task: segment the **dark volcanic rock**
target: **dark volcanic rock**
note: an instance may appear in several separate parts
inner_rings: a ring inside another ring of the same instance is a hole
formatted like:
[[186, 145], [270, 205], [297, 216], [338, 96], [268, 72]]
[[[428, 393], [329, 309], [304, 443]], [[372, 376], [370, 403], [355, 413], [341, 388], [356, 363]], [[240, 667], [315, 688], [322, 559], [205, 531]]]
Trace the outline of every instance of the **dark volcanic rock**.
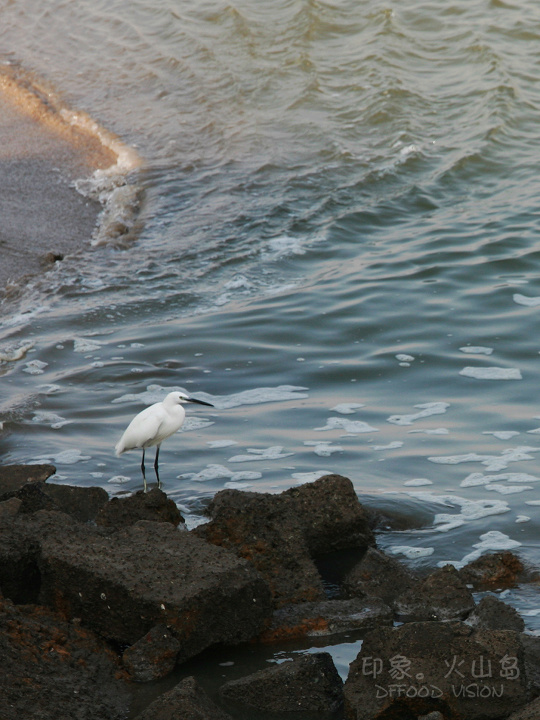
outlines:
[[18, 512], [25, 513], [32, 513], [42, 510], [59, 510], [73, 516], [82, 522], [94, 520], [100, 508], [108, 502], [108, 494], [103, 488], [70, 486], [44, 482], [57, 471], [52, 465], [14, 465], [0, 467], [0, 502], [15, 497], [22, 501]]
[[475, 607], [474, 599], [456, 570], [452, 565], [447, 565], [434, 572], [395, 600], [394, 606], [400, 620], [405, 621], [446, 620], [465, 618]]
[[316, 712], [318, 718], [331, 714], [340, 708], [343, 702], [342, 682], [329, 653], [322, 652], [302, 656], [292, 661], [287, 661], [243, 678], [226, 683], [220, 689], [220, 696], [228, 703], [235, 703], [262, 711], [288, 714], [298, 712]]
[[488, 628], [494, 630], [512, 630], [518, 632], [523, 632], [525, 624], [522, 618], [515, 608], [508, 605], [492, 595], [483, 597], [465, 622], [474, 628]]
[[159, 522], [169, 522], [175, 526], [184, 521], [175, 503], [159, 488], [154, 488], [148, 492], [140, 491], [131, 496], [123, 498], [114, 498], [102, 507], [96, 519], [98, 525], [110, 527], [121, 527], [132, 525], [139, 520], [145, 520]]
[[19, 511], [22, 504], [22, 501], [14, 497], [7, 500], [0, 502], [0, 521], [9, 519], [15, 516]]
[[105, 489], [98, 487], [82, 487], [65, 485], [50, 483], [46, 483], [43, 487], [43, 491], [47, 496], [53, 500], [59, 510], [72, 516], [81, 522], [89, 522], [95, 520], [101, 508], [107, 504], [109, 500], [109, 496]]
[[534, 700], [530, 703], [510, 715], [506, 720], [538, 720], [540, 717], [540, 697]]
[[441, 712], [444, 718], [478, 720], [506, 718], [512, 711], [528, 702], [531, 696], [521, 636], [513, 631], [474, 630], [463, 623], [420, 622], [409, 623], [397, 628], [382, 628], [372, 631], [366, 636], [360, 654], [352, 664], [344, 689], [347, 720], [375, 720], [379, 718], [414, 718], [435, 711]]
[[349, 596], [374, 596], [379, 597], [386, 603], [392, 605], [397, 597], [413, 587], [418, 581], [418, 577], [410, 570], [396, 559], [387, 555], [378, 549], [370, 547], [361, 559], [344, 578], [344, 588]]
[[179, 642], [169, 631], [165, 625], [158, 625], [153, 628], [142, 638], [136, 643], [125, 650], [122, 657], [122, 661], [124, 666], [134, 680], [140, 682], [148, 682], [168, 675], [175, 667], [177, 657], [181, 647]]
[[278, 495], [230, 490], [222, 491], [216, 495], [209, 507], [210, 523], [197, 527], [194, 532], [210, 542], [227, 548], [251, 562], [263, 575], [270, 586], [276, 607], [290, 603], [313, 601], [325, 598], [323, 582], [312, 558], [335, 551], [352, 548], [362, 550], [376, 543], [350, 480], [336, 475], [328, 475], [314, 482], [288, 490]]
[[218, 548], [187, 532], [180, 532], [170, 524], [143, 521], [108, 535], [98, 528], [75, 523], [67, 527], [60, 513], [39, 513], [32, 516], [40, 539], [39, 568], [41, 578], [40, 601], [70, 617], [80, 617], [85, 624], [109, 639], [128, 644], [134, 643], [156, 625], [165, 623], [182, 644], [178, 660], [183, 661], [215, 643], [235, 643], [247, 640], [259, 633], [270, 612], [270, 595], [264, 580], [250, 564], [222, 548]]
[[515, 587], [525, 574], [525, 568], [519, 557], [508, 551], [484, 555], [469, 563], [458, 571], [463, 581], [477, 590], [494, 590]]
[[263, 642], [280, 642], [285, 640], [307, 636], [318, 636], [363, 629], [371, 629], [380, 625], [388, 625], [393, 623], [393, 611], [379, 598], [354, 599], [345, 600], [331, 600], [294, 604], [281, 607], [274, 612], [270, 626], [260, 635], [259, 640]]
[[157, 699], [144, 711], [136, 717], [136, 720], [231, 720], [229, 716], [214, 704], [197, 682], [194, 677], [187, 677], [178, 684], [174, 688]]
[[4, 720], [43, 720], [47, 718], [76, 718], [80, 720], [120, 720], [126, 717], [129, 699], [124, 683], [114, 678], [120, 672], [115, 656], [107, 650], [95, 636], [74, 624], [67, 623], [44, 608], [29, 606], [15, 606], [9, 601], [0, 601], [0, 655], [2, 659], [2, 671], [0, 675], [0, 717]]
[[0, 501], [13, 496], [16, 492], [29, 483], [40, 482], [45, 482], [48, 478], [56, 473], [56, 469], [53, 465], [47, 464], [26, 465], [16, 464], [14, 465], [6, 465], [0, 466]]

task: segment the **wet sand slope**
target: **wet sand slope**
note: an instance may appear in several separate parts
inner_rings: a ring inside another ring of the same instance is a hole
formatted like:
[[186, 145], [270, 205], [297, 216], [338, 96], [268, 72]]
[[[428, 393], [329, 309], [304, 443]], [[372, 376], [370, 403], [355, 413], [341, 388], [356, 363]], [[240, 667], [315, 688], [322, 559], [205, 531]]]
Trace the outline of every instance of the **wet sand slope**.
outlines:
[[54, 261], [51, 255], [64, 255], [76, 250], [91, 238], [101, 206], [98, 202], [83, 197], [72, 184], [74, 180], [90, 176], [95, 170], [110, 167], [116, 163], [117, 156], [95, 136], [70, 124], [32, 90], [21, 86], [11, 79], [2, 77], [0, 84], [0, 296], [9, 287], [10, 281], [18, 281], [26, 275], [41, 272]]

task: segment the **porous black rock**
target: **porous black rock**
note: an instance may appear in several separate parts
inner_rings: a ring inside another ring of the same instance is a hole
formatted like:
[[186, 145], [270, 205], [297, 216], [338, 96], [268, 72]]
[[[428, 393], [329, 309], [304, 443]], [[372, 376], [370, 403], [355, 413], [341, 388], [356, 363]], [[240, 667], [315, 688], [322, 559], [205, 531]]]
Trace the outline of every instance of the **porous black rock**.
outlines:
[[270, 624], [258, 638], [263, 642], [279, 642], [307, 636], [320, 636], [346, 632], [371, 629], [380, 625], [390, 625], [393, 620], [393, 610], [378, 597], [369, 598], [333, 599], [315, 602], [310, 602], [287, 605], [275, 610]]
[[474, 598], [454, 567], [451, 565], [447, 565], [437, 570], [395, 599], [394, 606], [399, 619], [404, 622], [432, 620], [452, 620], [465, 618], [475, 607]]
[[166, 676], [175, 668], [177, 656], [181, 648], [180, 643], [165, 625], [161, 624], [154, 627], [141, 639], [126, 649], [122, 656], [122, 663], [132, 679], [138, 682], [149, 682]]
[[246, 677], [226, 683], [220, 688], [220, 694], [227, 706], [235, 704], [263, 711], [290, 715], [301, 712], [315, 713], [318, 718], [330, 716], [343, 705], [342, 681], [328, 652], [320, 652], [305, 655], [260, 671]]
[[498, 598], [492, 595], [487, 595], [481, 599], [474, 609], [467, 618], [466, 622], [473, 628], [486, 628], [496, 630], [512, 630], [518, 632], [523, 632], [525, 625], [523, 619], [515, 608], [505, 603]]
[[160, 488], [154, 488], [148, 492], [140, 491], [128, 497], [114, 497], [106, 504], [102, 506], [96, 518], [96, 524], [106, 527], [123, 527], [131, 525], [140, 520], [145, 520], [157, 522], [168, 522], [177, 527], [184, 520], [175, 503]]
[[397, 597], [414, 587], [419, 581], [418, 576], [406, 566], [394, 558], [387, 555], [377, 548], [370, 547], [359, 561], [346, 575], [343, 582], [346, 593], [350, 596], [357, 596], [361, 597], [370, 596], [380, 597], [386, 603], [392, 606]]
[[219, 708], [208, 696], [193, 676], [184, 679], [171, 690], [161, 696], [147, 707], [141, 714], [137, 715], [136, 720], [231, 720], [230, 716]]
[[324, 584], [315, 562], [316, 558], [335, 551], [353, 549], [362, 552], [376, 543], [364, 512], [350, 480], [338, 475], [327, 475], [314, 482], [290, 489], [280, 494], [259, 493], [234, 490], [224, 490], [215, 496], [208, 509], [211, 521], [195, 529], [195, 533], [212, 543], [229, 549], [250, 562], [262, 573], [271, 589], [275, 607], [292, 603], [321, 600], [325, 598]]
[[381, 627], [366, 634], [361, 651], [350, 667], [350, 672], [344, 687], [346, 716], [348, 720], [373, 720], [377, 718], [412, 718], [438, 711], [446, 718], [465, 718], [469, 720], [497, 720], [505, 718], [517, 708], [526, 704], [532, 697], [532, 687], [522, 634], [507, 630], [474, 629], [462, 622], [412, 622], [393, 628]]
[[78, 624], [67, 622], [57, 615], [44, 608], [30, 605], [15, 606], [8, 600], [0, 600], [0, 655], [2, 659], [2, 671], [0, 675], [0, 717], [4, 720], [43, 720], [47, 718], [76, 718], [80, 720], [123, 720], [126, 716], [129, 704], [129, 695], [126, 683], [119, 678], [120, 670], [115, 654], [109, 651], [101, 640]]

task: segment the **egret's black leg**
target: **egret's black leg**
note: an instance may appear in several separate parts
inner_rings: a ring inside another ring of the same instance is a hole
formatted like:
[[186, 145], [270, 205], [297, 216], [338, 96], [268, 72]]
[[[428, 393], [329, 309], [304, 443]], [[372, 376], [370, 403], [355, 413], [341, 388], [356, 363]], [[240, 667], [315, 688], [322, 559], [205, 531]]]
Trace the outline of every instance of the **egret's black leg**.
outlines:
[[147, 485], [145, 473], [145, 450], [143, 447], [142, 460], [141, 465], [141, 469], [143, 477], [144, 485], [144, 492], [148, 491], [147, 490]]
[[160, 445], [157, 445], [156, 450], [156, 454], [155, 458], [154, 467], [158, 485], [158, 488], [162, 487], [161, 486], [158, 467], [158, 462], [160, 447]]

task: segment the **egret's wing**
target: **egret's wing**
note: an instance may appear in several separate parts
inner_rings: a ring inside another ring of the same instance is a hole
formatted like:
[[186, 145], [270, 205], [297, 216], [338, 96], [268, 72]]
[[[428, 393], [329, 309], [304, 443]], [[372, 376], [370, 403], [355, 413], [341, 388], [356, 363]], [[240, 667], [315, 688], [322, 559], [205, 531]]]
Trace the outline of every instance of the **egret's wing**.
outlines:
[[149, 447], [156, 443], [156, 439], [159, 438], [159, 430], [166, 416], [159, 403], [145, 409], [134, 418], [128, 426], [116, 447], [117, 454], [136, 448]]

